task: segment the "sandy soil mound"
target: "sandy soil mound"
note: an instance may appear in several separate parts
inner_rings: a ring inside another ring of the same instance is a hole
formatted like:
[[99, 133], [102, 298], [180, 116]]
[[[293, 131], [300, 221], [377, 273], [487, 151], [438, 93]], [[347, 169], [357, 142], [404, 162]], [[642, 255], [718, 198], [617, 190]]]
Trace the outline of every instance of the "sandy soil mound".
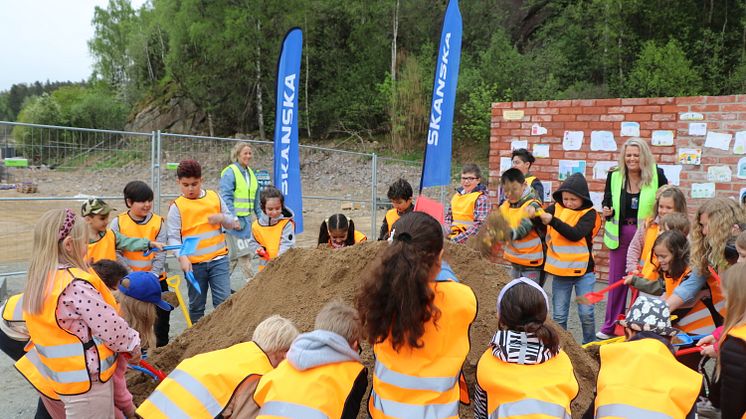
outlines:
[[[324, 249], [293, 249], [272, 263], [243, 289], [231, 297], [212, 313], [163, 348], [154, 351], [150, 358], [151, 363], [168, 373], [183, 359], [201, 353], [224, 348], [248, 339], [257, 323], [272, 314], [279, 314], [293, 320], [301, 331], [311, 331], [316, 313], [329, 299], [338, 298], [351, 302], [356, 294], [361, 277], [368, 271], [368, 265], [387, 245], [382, 242], [374, 242], [335, 251]], [[495, 304], [498, 292], [509, 279], [504, 268], [482, 259], [477, 252], [464, 246], [447, 245], [446, 257], [459, 279], [474, 290], [479, 302], [478, 316], [471, 330], [472, 347], [465, 366], [466, 379], [473, 385], [476, 363], [488, 344], [496, 328], [496, 315]], [[598, 365], [574, 340], [569, 333], [561, 331], [562, 346], [572, 360], [580, 386], [580, 393], [573, 404], [574, 417], [579, 417], [592, 402]], [[137, 404], [141, 403], [156, 386], [142, 374], [128, 373], [129, 387]], [[373, 364], [371, 347], [364, 345], [363, 358], [371, 372]], [[472, 417], [471, 408], [462, 406], [461, 417]]]

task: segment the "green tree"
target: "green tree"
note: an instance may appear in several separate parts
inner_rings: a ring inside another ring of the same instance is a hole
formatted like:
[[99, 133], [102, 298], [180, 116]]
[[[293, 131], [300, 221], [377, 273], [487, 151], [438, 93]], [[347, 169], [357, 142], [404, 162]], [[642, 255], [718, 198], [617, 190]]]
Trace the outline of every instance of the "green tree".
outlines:
[[698, 73], [692, 69], [692, 64], [675, 40], [669, 40], [664, 47], [658, 47], [652, 40], [645, 43], [631, 72], [627, 86], [627, 96], [651, 97], [662, 96], [685, 96], [699, 94], [702, 85], [702, 81]]

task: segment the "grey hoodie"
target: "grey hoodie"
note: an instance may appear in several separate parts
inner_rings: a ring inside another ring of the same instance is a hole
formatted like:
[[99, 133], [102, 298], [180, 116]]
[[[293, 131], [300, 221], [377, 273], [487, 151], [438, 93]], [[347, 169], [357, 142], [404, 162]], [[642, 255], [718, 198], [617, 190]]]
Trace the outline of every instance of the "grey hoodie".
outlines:
[[316, 330], [299, 335], [293, 342], [288, 352], [286, 357], [289, 363], [295, 368], [301, 371], [324, 365], [352, 361], [360, 362], [360, 356], [350, 345], [345, 338], [335, 333], [324, 330]]

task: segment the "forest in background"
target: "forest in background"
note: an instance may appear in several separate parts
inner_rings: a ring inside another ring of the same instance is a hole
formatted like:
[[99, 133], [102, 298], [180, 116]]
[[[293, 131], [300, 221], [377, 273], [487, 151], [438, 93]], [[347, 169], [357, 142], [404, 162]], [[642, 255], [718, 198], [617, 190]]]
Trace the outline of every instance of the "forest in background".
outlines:
[[[300, 136], [313, 140], [353, 136], [363, 139], [388, 139], [396, 151], [418, 150], [426, 134], [437, 47], [446, 1], [402, 0], [286, 0], [282, 2], [249, 0], [154, 0], [135, 10], [127, 0], [110, 0], [106, 8], [96, 8], [94, 19], [95, 35], [88, 45], [97, 63], [88, 83], [17, 85], [0, 94], [0, 120], [118, 129], [145, 104], [175, 91], [191, 100], [208, 115], [209, 131], [218, 136], [241, 132], [269, 138], [273, 137], [276, 62], [283, 36], [290, 27], [302, 27], [304, 34], [300, 100]], [[716, 95], [746, 92], [746, 0], [470, 0], [460, 2], [464, 30], [454, 132], [455, 142], [487, 143], [489, 136], [491, 102], [582, 98]]]

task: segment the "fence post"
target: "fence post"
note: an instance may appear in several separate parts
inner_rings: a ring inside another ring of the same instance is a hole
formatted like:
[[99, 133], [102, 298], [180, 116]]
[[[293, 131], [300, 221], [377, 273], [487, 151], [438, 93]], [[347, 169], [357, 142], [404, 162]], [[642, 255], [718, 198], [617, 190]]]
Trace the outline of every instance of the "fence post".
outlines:
[[155, 151], [153, 168], [155, 173], [155, 180], [154, 185], [156, 198], [155, 213], [161, 214], [161, 178], [161, 131], [157, 130], [155, 138]]
[[155, 166], [157, 162], [155, 154], [156, 150], [156, 131], [152, 131], [151, 134], [151, 177], [150, 184], [154, 189], [156, 182], [156, 175]]
[[376, 240], [378, 236], [377, 236], [376, 232], [377, 222], [377, 154], [373, 152], [372, 157], [372, 161], [371, 168], [372, 166], [371, 179], [371, 236], [371, 240]]

